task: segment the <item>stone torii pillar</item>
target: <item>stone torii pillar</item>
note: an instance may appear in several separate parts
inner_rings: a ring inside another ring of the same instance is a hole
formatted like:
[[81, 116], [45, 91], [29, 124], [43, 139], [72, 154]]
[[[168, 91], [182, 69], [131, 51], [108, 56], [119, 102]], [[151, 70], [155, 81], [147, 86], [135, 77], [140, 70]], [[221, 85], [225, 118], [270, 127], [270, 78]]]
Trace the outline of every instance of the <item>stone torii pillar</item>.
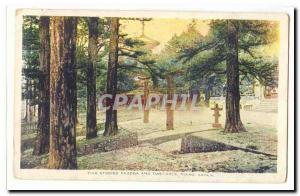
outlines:
[[220, 123], [219, 122], [219, 118], [221, 115], [220, 116], [219, 111], [222, 111], [222, 108], [219, 108], [218, 105], [217, 103], [215, 106], [215, 108], [210, 109], [214, 111], [213, 117], [214, 115], [214, 120], [215, 120], [213, 124], [212, 125], [213, 128], [220, 128], [222, 127]]

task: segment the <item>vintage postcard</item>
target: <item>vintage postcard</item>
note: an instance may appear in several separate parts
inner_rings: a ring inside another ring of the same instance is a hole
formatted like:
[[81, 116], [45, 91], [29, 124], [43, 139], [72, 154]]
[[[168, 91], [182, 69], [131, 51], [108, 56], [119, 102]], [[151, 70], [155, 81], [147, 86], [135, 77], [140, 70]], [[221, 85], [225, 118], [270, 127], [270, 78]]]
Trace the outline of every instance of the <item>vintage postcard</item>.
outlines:
[[14, 79], [14, 127], [13, 170], [15, 178], [35, 180], [48, 179], [81, 180], [160, 181], [199, 182], [223, 182], [284, 183], [287, 177], [288, 93], [289, 47], [290, 20], [289, 15], [283, 12], [185, 12], [74, 10], [20, 9], [15, 12], [16, 36]]

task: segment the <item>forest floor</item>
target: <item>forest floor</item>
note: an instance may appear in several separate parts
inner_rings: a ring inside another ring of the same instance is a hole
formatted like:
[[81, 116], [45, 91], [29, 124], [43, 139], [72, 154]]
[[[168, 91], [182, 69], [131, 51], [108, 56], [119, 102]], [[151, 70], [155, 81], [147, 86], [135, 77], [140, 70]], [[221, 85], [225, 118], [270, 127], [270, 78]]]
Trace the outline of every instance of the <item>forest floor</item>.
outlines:
[[[276, 172], [277, 164], [277, 140], [276, 125], [277, 113], [272, 113], [241, 111], [241, 118], [248, 132], [236, 133], [223, 133], [221, 129], [212, 129], [211, 125], [213, 121], [213, 112], [208, 108], [201, 108], [201, 111], [175, 111], [174, 122], [174, 130], [165, 131], [165, 112], [156, 110], [150, 111], [150, 122], [146, 124], [142, 122], [142, 112], [136, 111], [119, 111], [118, 115], [119, 127], [138, 134], [138, 146], [111, 151], [91, 154], [78, 157], [78, 169], [128, 170], [169, 171], [192, 171], [215, 172]], [[187, 134], [207, 140], [220, 142], [237, 148], [233, 150], [222, 150], [211, 152], [185, 153], [181, 152], [181, 141]], [[47, 155], [39, 157], [32, 157], [32, 148], [28, 148], [22, 153], [21, 164], [25, 168], [42, 168], [46, 166], [47, 160]], [[84, 122], [85, 116], [81, 115], [79, 119], [78, 130], [78, 139], [84, 139]], [[99, 134], [103, 133], [103, 120], [105, 116], [103, 113], [98, 113]], [[222, 110], [220, 121], [224, 127], [224, 118], [225, 114]], [[32, 133], [21, 137], [28, 139], [28, 135], [34, 137]]]

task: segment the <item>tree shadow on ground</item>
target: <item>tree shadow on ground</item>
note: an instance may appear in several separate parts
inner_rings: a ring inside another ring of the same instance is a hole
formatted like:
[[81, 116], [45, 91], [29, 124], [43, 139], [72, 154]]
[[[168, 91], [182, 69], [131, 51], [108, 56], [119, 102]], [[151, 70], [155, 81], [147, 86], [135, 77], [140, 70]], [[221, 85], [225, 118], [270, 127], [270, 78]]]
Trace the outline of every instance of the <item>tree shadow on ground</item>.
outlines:
[[191, 153], [210, 152], [220, 151], [235, 150], [240, 150], [246, 152], [263, 155], [267, 156], [271, 158], [277, 158], [277, 156], [275, 155], [259, 151], [255, 149], [251, 148], [245, 148], [229, 145], [222, 142], [217, 142], [219, 141], [212, 140], [197, 136], [189, 135], [185, 136], [187, 137], [182, 138], [181, 147], [181, 153]]
[[259, 151], [251, 146], [248, 147], [250, 148], [244, 148], [230, 145], [217, 141], [191, 135], [191, 134], [195, 133], [211, 131], [216, 131], [216, 129], [207, 129], [209, 130], [198, 131], [194, 131], [182, 133], [171, 135], [163, 136], [140, 141], [140, 143], [149, 143], [155, 146], [168, 142], [180, 139], [182, 139], [181, 146], [181, 152], [179, 153], [192, 153], [211, 152], [220, 151], [237, 150], [241, 150], [241, 151], [264, 155], [273, 158], [277, 159], [277, 155], [275, 155]]
[[[148, 131], [138, 132], [139, 135], [142, 136], [155, 133], [159, 132], [166, 131], [163, 127], [162, 129], [155, 129], [155, 131]], [[206, 130], [198, 131], [184, 132], [187, 134], [197, 132], [199, 132], [211, 130], [216, 130], [214, 129], [204, 129]], [[200, 125], [211, 125], [211, 123], [200, 123], [202, 124], [197, 124]], [[189, 125], [194, 126], [189, 123], [185, 123], [185, 125]]]
[[213, 131], [215, 131], [215, 129], [210, 129], [208, 130], [198, 131], [194, 131], [182, 133], [171, 135], [164, 136], [160, 137], [157, 137], [141, 141], [141, 143], [149, 143], [153, 145], [157, 145], [167, 142], [175, 140], [181, 139], [190, 134], [202, 132]]

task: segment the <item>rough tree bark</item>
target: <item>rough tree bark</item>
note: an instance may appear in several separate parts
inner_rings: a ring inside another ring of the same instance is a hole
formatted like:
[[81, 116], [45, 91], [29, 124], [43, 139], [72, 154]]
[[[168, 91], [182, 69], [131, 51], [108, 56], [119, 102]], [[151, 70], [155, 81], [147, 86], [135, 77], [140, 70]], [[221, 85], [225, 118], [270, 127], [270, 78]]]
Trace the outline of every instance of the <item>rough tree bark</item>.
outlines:
[[30, 80], [29, 87], [29, 122], [32, 122], [33, 120], [33, 112], [34, 114], [33, 109], [33, 80]]
[[36, 95], [36, 85], [37, 85], [35, 80], [32, 80], [32, 87], [31, 85], [32, 93], [32, 101], [33, 99], [32, 108], [32, 114], [33, 120], [36, 116], [36, 105], [35, 103], [36, 99], [35, 101]]
[[205, 104], [208, 108], [209, 106], [210, 96], [211, 92], [210, 89], [206, 88], [208, 89], [205, 89]]
[[51, 45], [50, 76], [50, 139], [49, 160], [48, 167], [51, 169], [77, 169], [76, 137], [75, 97], [75, 87], [76, 83], [75, 60], [76, 38], [76, 33], [77, 19], [74, 17], [51, 17], [50, 24], [51, 33], [50, 40]]
[[28, 94], [26, 98], [26, 109], [25, 122], [32, 122], [33, 118], [32, 101], [32, 81], [29, 79], [27, 79], [26, 84], [26, 91]]
[[149, 89], [148, 84], [149, 84], [148, 80], [145, 80], [144, 83], [144, 109], [143, 122], [145, 123], [149, 123], [149, 114], [150, 108], [147, 108], [147, 105], [149, 93]]
[[49, 149], [49, 140], [50, 118], [50, 99], [49, 101], [50, 93], [50, 85], [49, 81], [50, 65], [50, 35], [49, 28], [50, 18], [46, 16], [41, 16], [40, 19], [39, 28], [40, 50], [40, 56], [39, 54], [40, 62], [40, 70], [42, 74], [39, 78], [39, 93], [38, 116], [37, 134], [36, 138], [33, 153], [35, 155], [39, 155], [48, 153]]
[[89, 37], [88, 44], [88, 55], [87, 76], [87, 108], [86, 129], [87, 127], [86, 138], [88, 139], [93, 138], [97, 136], [96, 121], [96, 72], [97, 50], [97, 41], [99, 34], [99, 19], [96, 17], [87, 18], [88, 22]]
[[26, 79], [26, 91], [28, 94], [26, 98], [25, 105], [26, 103], [25, 108], [25, 116], [24, 118], [25, 122], [31, 122], [32, 120], [31, 104], [31, 95], [30, 80], [28, 79]]
[[240, 116], [240, 100], [239, 79], [239, 75], [238, 52], [238, 27], [235, 22], [231, 20], [227, 20], [227, 46], [228, 50], [226, 62], [227, 66], [227, 83], [226, 106], [226, 121], [225, 125], [224, 132], [233, 133], [239, 132], [246, 131], [241, 121]]
[[[171, 103], [167, 103], [166, 108], [166, 129], [169, 130], [173, 130], [174, 128], [174, 110], [170, 107], [172, 107], [172, 105]], [[167, 100], [172, 100], [174, 95], [174, 83], [173, 79], [171, 75], [168, 75], [167, 78]]]
[[[111, 18], [110, 28], [111, 34], [110, 33], [109, 54], [109, 58], [107, 74], [107, 83], [106, 90], [107, 94], [111, 94], [113, 99], [109, 102], [114, 103], [115, 98], [117, 90], [117, 74], [118, 56], [118, 52], [119, 30], [119, 19], [117, 18]], [[117, 110], [113, 110], [112, 103], [111, 106], [106, 112], [106, 118], [104, 136], [114, 135], [118, 133], [117, 118]]]

